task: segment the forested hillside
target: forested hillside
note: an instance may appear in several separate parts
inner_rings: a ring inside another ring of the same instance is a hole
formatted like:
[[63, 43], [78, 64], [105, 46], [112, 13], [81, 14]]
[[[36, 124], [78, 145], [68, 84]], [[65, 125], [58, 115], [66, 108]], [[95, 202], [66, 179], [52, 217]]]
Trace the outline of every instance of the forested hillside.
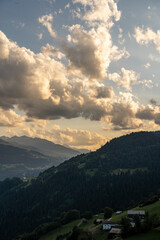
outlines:
[[78, 156], [73, 158], [57, 167], [50, 168], [40, 175], [37, 180], [33, 180], [29, 183], [20, 184], [12, 189], [10, 189], [0, 196], [0, 230], [1, 234], [0, 239], [13, 239], [13, 237], [21, 233], [31, 231], [41, 223], [52, 221], [57, 217], [61, 216], [62, 213], [71, 209], [78, 209], [82, 213], [86, 211], [91, 211], [95, 213], [106, 206], [112, 207], [114, 210], [119, 209], [123, 209], [148, 197], [152, 193], [156, 192], [160, 185], [160, 132], [138, 132], [112, 140], [100, 149], [95, 152]]

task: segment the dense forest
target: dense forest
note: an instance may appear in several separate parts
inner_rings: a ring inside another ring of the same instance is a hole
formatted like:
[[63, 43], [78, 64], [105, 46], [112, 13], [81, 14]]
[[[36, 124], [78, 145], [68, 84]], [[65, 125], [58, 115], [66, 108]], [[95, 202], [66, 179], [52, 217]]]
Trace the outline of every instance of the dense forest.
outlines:
[[[160, 132], [139, 132], [114, 139], [95, 152], [90, 153], [77, 156], [63, 163], [57, 167], [53, 167], [40, 174], [38, 178], [27, 182], [15, 179], [1, 183], [0, 188], [6, 189], [0, 192], [0, 230], [1, 234], [0, 239], [4, 240], [12, 239], [22, 233], [31, 231], [41, 224], [53, 221], [55, 218], [60, 217], [67, 211], [71, 209], [78, 209], [82, 215], [86, 211], [91, 211], [94, 213], [107, 206], [111, 207], [115, 210], [122, 210], [133, 205], [138, 202], [146, 199], [157, 191], [160, 187]], [[12, 180], [14, 183], [12, 187]]]

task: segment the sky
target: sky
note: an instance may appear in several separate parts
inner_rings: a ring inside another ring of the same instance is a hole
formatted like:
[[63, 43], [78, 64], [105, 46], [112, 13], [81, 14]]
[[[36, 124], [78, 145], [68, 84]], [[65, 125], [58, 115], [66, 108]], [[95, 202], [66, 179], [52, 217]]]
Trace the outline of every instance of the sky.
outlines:
[[153, 131], [160, 130], [160, 18], [160, 0], [44, 0], [0, 0], [0, 135], [11, 136], [15, 135], [20, 136], [24, 135], [43, 138], [74, 148], [84, 148], [95, 150], [113, 138], [136, 131]]

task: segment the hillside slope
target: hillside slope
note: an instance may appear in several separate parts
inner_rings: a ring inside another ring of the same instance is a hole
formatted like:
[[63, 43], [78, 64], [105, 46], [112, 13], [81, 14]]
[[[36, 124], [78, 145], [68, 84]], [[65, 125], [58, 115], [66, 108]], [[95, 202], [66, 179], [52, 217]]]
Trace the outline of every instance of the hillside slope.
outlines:
[[13, 146], [6, 142], [2, 140], [0, 140], [0, 180], [2, 180], [8, 177], [12, 178], [13, 177], [19, 177], [21, 178], [27, 176], [33, 176], [38, 175], [39, 172], [45, 170], [47, 167], [51, 166], [51, 162], [48, 157], [45, 156], [40, 153], [35, 151], [17, 147]]
[[[129, 206], [132, 201], [137, 202], [146, 198], [150, 193], [154, 193], [160, 186], [160, 132], [138, 132], [112, 140], [96, 152], [78, 156], [73, 158], [57, 167], [50, 168], [40, 175], [37, 179], [32, 181], [29, 185], [22, 185], [13, 191], [10, 190], [0, 197], [0, 225], [1, 239], [10, 239], [19, 234], [28, 231], [32, 231], [35, 227], [44, 222], [52, 221], [56, 217], [60, 216], [62, 212], [72, 209], [79, 209], [82, 213], [88, 209], [96, 213], [100, 209], [106, 206], [109, 206], [115, 209], [123, 209]], [[12, 204], [14, 200], [14, 205]]]
[[76, 150], [74, 150], [58, 144], [56, 144], [50, 141], [44, 139], [38, 138], [33, 138], [25, 136], [17, 137], [18, 136], [14, 136], [10, 138], [6, 137], [2, 137], [0, 138], [10, 143], [11, 144], [21, 147], [36, 151], [46, 156], [49, 156], [53, 163], [52, 165], [56, 166], [63, 162], [64, 161], [71, 158], [72, 157], [77, 155], [81, 153]]
[[[86, 230], [91, 232], [94, 240], [106, 240], [108, 235], [109, 231], [102, 231], [102, 224], [98, 225], [94, 225], [95, 218], [96, 219], [103, 219], [104, 214], [96, 214], [86, 223], [85, 224], [81, 223], [81, 219], [73, 221], [54, 230], [48, 232], [40, 237], [39, 240], [56, 240], [57, 236], [63, 235], [68, 233], [70, 232], [71, 233], [73, 229], [73, 227], [78, 225], [81, 229], [86, 229]], [[143, 240], [141, 239], [148, 240], [159, 240], [160, 238], [160, 227], [156, 228], [154, 228], [148, 232], [135, 234], [135, 235], [125, 238], [127, 240]], [[147, 212], [149, 216], [153, 216], [155, 213], [160, 219], [160, 199], [156, 202], [143, 207], [138, 207], [140, 206], [130, 210], [143, 210]], [[117, 216], [115, 212], [111, 219], [118, 224], [121, 222], [121, 218], [127, 216], [127, 211], [125, 211], [121, 214]], [[123, 238], [119, 238], [119, 240], [123, 240]], [[80, 223], [82, 224], [77, 224]]]

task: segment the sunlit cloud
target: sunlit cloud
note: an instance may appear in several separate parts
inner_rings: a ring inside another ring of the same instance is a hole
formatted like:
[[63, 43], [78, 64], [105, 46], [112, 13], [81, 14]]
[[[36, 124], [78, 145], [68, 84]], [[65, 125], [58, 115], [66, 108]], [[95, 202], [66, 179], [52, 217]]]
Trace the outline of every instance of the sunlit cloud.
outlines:
[[113, 73], [108, 75], [108, 78], [113, 81], [117, 83], [118, 87], [120, 85], [122, 85], [126, 90], [131, 91], [131, 85], [137, 84], [136, 83], [137, 81], [140, 76], [135, 71], [131, 70], [126, 70], [125, 68], [121, 68], [122, 77], [119, 73]]
[[39, 18], [38, 20], [41, 24], [47, 28], [51, 36], [54, 38], [56, 37], [56, 33], [55, 32], [52, 28], [53, 17], [52, 14], [48, 14], [50, 15], [45, 15]]
[[[153, 89], [156, 85], [157, 72], [152, 73], [144, 77], [144, 73], [136, 66], [140, 63], [133, 62], [134, 51], [129, 52], [129, 45], [131, 41], [140, 49], [142, 44], [149, 47], [150, 43], [154, 44], [158, 52], [156, 56], [152, 51], [145, 60], [141, 64], [143, 71], [148, 74], [157, 62], [160, 62], [159, 56], [160, 48], [160, 31], [153, 31], [151, 27], [136, 27], [134, 34], [130, 33], [126, 36], [129, 29], [124, 30], [120, 20], [123, 12], [118, 9], [118, 2], [111, 0], [74, 0], [57, 9], [50, 9], [49, 13], [47, 12], [36, 18], [39, 29], [33, 35], [39, 39], [39, 53], [33, 51], [26, 47], [19, 47], [23, 45], [12, 40], [0, 30], [0, 109], [1, 113], [0, 122], [0, 127], [9, 127], [14, 128], [11, 133], [25, 134], [29, 136], [37, 136], [46, 138], [62, 144], [68, 142], [68, 146], [95, 149], [99, 146], [105, 143], [105, 137], [96, 132], [67, 128], [54, 125], [52, 129], [47, 127], [46, 122], [54, 122], [54, 120], [83, 118], [89, 122], [94, 121], [101, 122], [109, 129], [117, 131], [126, 131], [147, 129], [148, 126], [160, 127], [160, 108], [156, 96], [150, 92], [146, 106], [140, 96], [136, 96], [136, 89], [140, 87], [146, 92]], [[70, 12], [70, 21], [63, 22], [61, 29], [56, 22], [59, 16], [61, 18]], [[50, 33], [45, 35], [42, 30], [43, 26]], [[49, 1], [53, 8], [54, 1]], [[115, 27], [117, 32], [113, 34]], [[21, 126], [21, 130], [18, 130], [18, 126]], [[24, 113], [23, 117], [19, 111]]]
[[154, 32], [151, 28], [147, 28], [146, 30], [142, 28], [138, 27], [136, 28], [135, 29], [134, 39], [135, 38], [137, 42], [138, 43], [142, 45], [148, 45], [150, 43], [154, 43], [159, 53], [160, 51], [160, 30], [159, 30], [156, 32]]

